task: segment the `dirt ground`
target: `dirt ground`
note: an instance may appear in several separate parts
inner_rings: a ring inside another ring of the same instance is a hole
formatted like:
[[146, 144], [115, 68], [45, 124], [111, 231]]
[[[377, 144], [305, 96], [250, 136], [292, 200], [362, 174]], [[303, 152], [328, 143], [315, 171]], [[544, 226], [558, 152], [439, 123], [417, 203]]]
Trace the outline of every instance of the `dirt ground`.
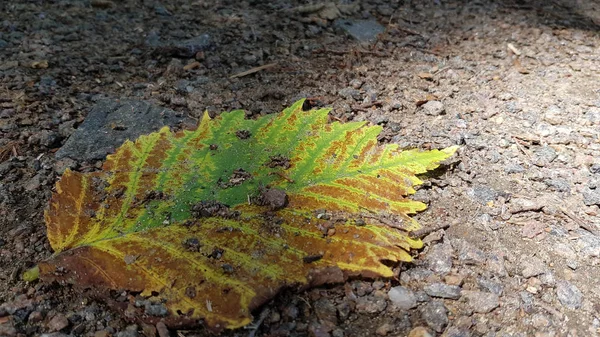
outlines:
[[[455, 161], [445, 172], [428, 180], [414, 197], [429, 204], [429, 209], [415, 217], [426, 227], [450, 225], [425, 237], [425, 246], [414, 263], [405, 266], [396, 280], [352, 280], [344, 284], [298, 292], [288, 290], [255, 315], [263, 318], [257, 330], [226, 331], [225, 336], [571, 336], [596, 336], [600, 331], [600, 123], [600, 3], [593, 1], [542, 0], [414, 1], [357, 0], [340, 2], [338, 14], [304, 10], [305, 1], [113, 0], [15, 0], [0, 3], [0, 336], [186, 336], [207, 336], [207, 331], [164, 331], [164, 327], [129, 322], [103, 304], [62, 286], [21, 282], [20, 273], [51, 254], [42, 216], [53, 187], [66, 165], [84, 171], [99, 167], [99, 162], [57, 161], [54, 154], [82, 122], [94, 104], [102, 97], [144, 99], [198, 119], [206, 108], [211, 113], [243, 108], [251, 117], [276, 112], [305, 96], [316, 106], [331, 106], [333, 119], [367, 121], [385, 126], [380, 141], [425, 149], [461, 145]], [[335, 20], [375, 20], [386, 30], [370, 43], [349, 37]], [[172, 46], [195, 37], [202, 37], [201, 49], [190, 51]], [[277, 63], [253, 74], [229, 78], [247, 69]]]

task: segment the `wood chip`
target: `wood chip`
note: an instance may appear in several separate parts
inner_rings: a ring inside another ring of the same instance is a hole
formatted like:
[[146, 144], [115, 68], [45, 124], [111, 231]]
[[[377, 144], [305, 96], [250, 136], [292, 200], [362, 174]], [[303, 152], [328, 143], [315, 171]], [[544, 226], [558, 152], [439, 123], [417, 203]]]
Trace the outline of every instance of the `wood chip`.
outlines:
[[595, 225], [586, 222], [578, 217], [570, 211], [564, 207], [559, 205], [558, 209], [569, 218], [575, 222], [578, 226], [594, 235], [599, 236], [600, 236], [600, 232], [596, 227]]
[[250, 69], [246, 71], [235, 74], [229, 77], [230, 79], [242, 77], [261, 71], [267, 69], [274, 67], [278, 64], [276, 63], [271, 63], [269, 64], [268, 64]]
[[418, 74], [419, 78], [429, 80], [433, 80], [434, 77], [433, 74], [426, 72], [422, 72]]
[[201, 63], [196, 61], [195, 61], [193, 62], [192, 62], [183, 67], [183, 70], [187, 71], [199, 68], [201, 67]]
[[43, 60], [41, 61], [35, 61], [31, 63], [30, 67], [34, 69], [44, 69], [48, 68], [49, 65], [47, 60]]
[[530, 71], [523, 67], [520, 62], [519, 59], [515, 59], [513, 62], [513, 65], [518, 72], [522, 74], [529, 74], [530, 72]]
[[508, 42], [507, 47], [512, 53], [513, 53], [518, 56], [522, 55], [521, 54], [521, 51], [516, 48], [513, 44], [509, 43]]

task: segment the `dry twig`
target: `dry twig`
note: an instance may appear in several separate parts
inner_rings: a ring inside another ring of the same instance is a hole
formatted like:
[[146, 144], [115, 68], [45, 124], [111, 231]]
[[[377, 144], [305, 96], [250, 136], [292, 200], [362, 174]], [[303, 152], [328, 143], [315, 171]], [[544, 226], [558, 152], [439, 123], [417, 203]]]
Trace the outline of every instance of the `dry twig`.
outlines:
[[430, 234], [439, 230], [448, 228], [451, 225], [447, 224], [438, 224], [440, 225], [419, 229], [420, 230], [410, 231], [408, 234], [410, 238], [416, 239], [420, 239]]
[[252, 68], [246, 71], [235, 74], [229, 77], [230, 79], [242, 77], [267, 69], [274, 67], [279, 63], [274, 62], [276, 63], [272, 63]]

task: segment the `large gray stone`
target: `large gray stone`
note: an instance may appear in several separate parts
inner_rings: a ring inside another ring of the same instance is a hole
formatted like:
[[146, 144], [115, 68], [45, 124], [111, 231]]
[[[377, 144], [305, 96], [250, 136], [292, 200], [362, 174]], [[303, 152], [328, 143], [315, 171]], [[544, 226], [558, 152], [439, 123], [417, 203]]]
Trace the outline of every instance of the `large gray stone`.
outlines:
[[177, 126], [187, 119], [175, 111], [154, 105], [146, 101], [128, 100], [115, 100], [108, 99], [100, 101], [93, 107], [84, 121], [76, 130], [66, 142], [56, 153], [56, 159], [67, 157], [82, 161], [103, 160], [107, 154], [112, 153], [127, 139], [134, 140], [142, 135], [151, 133], [158, 130], [164, 126]]

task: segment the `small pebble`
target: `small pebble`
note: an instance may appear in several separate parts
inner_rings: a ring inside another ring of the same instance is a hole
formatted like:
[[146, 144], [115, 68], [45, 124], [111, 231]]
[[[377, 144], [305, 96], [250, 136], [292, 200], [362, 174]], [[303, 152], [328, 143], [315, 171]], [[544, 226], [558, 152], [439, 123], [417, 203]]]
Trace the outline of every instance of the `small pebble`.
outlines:
[[57, 314], [49, 321], [48, 325], [48, 329], [52, 332], [60, 331], [61, 330], [65, 328], [69, 325], [69, 322], [65, 315], [64, 315], [60, 313], [58, 314]]
[[394, 327], [392, 324], [388, 323], [384, 323], [384, 324], [378, 327], [376, 331], [376, 334], [380, 336], [386, 336], [390, 333], [394, 331]]
[[442, 283], [434, 283], [425, 286], [424, 289], [429, 296], [441, 298], [455, 299], [459, 299], [461, 296], [461, 288], [457, 286], [449, 285]]
[[427, 255], [425, 259], [429, 269], [435, 273], [443, 275], [449, 273], [453, 265], [452, 260], [453, 248], [448, 244], [434, 245]]
[[427, 328], [419, 326], [414, 328], [409, 332], [408, 337], [433, 337], [433, 336], [427, 329]]
[[429, 115], [436, 116], [445, 114], [445, 108], [442, 102], [438, 101], [429, 101], [421, 106], [426, 115]]
[[429, 327], [438, 332], [442, 332], [447, 325], [449, 321], [448, 316], [448, 311], [442, 302], [437, 301], [433, 301], [424, 305], [421, 309], [421, 316], [425, 321]]
[[413, 291], [407, 288], [401, 286], [397, 286], [390, 289], [388, 296], [391, 302], [398, 308], [404, 310], [408, 310], [416, 307], [417, 303], [417, 299]]
[[547, 270], [547, 268], [543, 261], [537, 257], [533, 256], [522, 259], [522, 271], [521, 273], [524, 278], [527, 278], [539, 275], [545, 273]]
[[481, 313], [488, 313], [490, 312], [499, 306], [499, 298], [497, 294], [487, 292], [475, 291], [467, 291], [463, 290], [461, 293], [462, 296], [466, 297], [468, 304], [474, 312]]

